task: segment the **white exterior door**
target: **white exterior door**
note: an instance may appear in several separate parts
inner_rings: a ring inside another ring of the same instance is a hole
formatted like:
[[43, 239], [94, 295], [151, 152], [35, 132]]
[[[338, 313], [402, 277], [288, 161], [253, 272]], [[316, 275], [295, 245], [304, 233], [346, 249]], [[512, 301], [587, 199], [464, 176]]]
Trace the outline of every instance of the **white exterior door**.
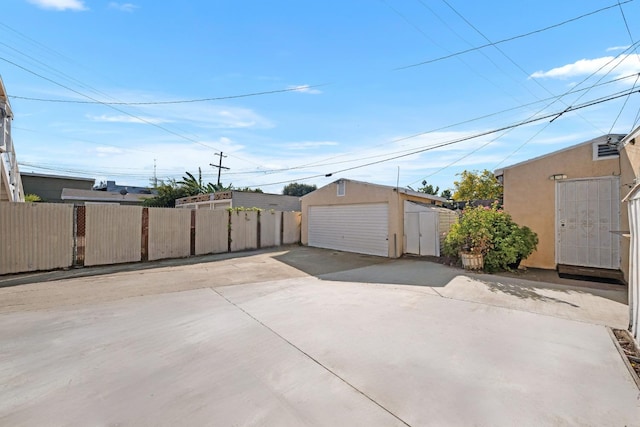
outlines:
[[388, 203], [373, 203], [369, 204], [337, 205], [331, 206], [310, 206], [308, 212], [308, 242], [309, 246], [380, 256], [389, 257], [388, 229], [389, 225], [388, 216]]
[[420, 212], [407, 212], [405, 215], [404, 227], [404, 231], [406, 239], [406, 244], [405, 253], [411, 254], [420, 255]]
[[404, 231], [406, 240], [405, 252], [409, 254], [439, 256], [438, 221], [438, 213], [430, 211], [421, 211], [419, 212], [409, 212], [405, 213]]
[[620, 235], [611, 231], [619, 231], [620, 206], [619, 189], [619, 181], [617, 177], [607, 177], [579, 180], [561, 181], [557, 182], [556, 191], [556, 229], [557, 233], [556, 248], [556, 260], [558, 264], [610, 269], [620, 269]]
[[438, 220], [438, 212], [420, 212], [420, 255], [439, 256]]

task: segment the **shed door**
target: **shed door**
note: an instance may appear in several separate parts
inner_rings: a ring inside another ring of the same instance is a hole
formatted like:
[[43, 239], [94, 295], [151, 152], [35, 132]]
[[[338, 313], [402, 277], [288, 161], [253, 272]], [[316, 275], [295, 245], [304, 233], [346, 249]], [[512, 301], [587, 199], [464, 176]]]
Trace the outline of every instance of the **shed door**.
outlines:
[[389, 253], [388, 234], [388, 203], [376, 203], [374, 204], [363, 204], [324, 206], [310, 206], [308, 217], [308, 244], [311, 246], [387, 257]]
[[424, 255], [439, 256], [438, 219], [438, 212], [425, 211], [421, 212], [407, 212], [405, 215], [405, 221], [406, 253], [420, 255]]
[[617, 177], [608, 177], [583, 180], [565, 181], [557, 182], [556, 193], [556, 226], [557, 234], [556, 259], [558, 264], [611, 269], [620, 269], [620, 238], [618, 234], [611, 231], [619, 231], [620, 204], [619, 193], [619, 182]]

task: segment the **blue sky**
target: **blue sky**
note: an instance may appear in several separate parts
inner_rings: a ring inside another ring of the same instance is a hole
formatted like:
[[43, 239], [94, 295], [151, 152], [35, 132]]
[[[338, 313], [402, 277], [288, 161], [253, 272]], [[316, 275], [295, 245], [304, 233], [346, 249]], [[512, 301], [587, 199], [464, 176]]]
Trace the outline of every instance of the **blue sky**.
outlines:
[[[628, 133], [639, 124], [640, 93], [619, 96], [639, 88], [640, 1], [594, 0], [571, 1], [369, 0], [307, 2], [289, 1], [195, 1], [175, 2], [135, 0], [131, 3], [95, 0], [5, 0], [0, 21], [0, 71], [14, 111], [13, 136], [21, 171], [82, 176], [114, 180], [123, 185], [147, 185], [156, 169], [158, 179], [178, 178], [201, 167], [205, 181], [216, 182], [217, 151], [225, 153], [222, 182], [237, 187], [251, 186], [279, 194], [287, 182], [296, 181], [322, 186], [341, 177], [383, 184], [419, 187], [423, 178], [442, 189], [450, 188], [461, 170], [492, 170], [610, 133]], [[553, 114], [585, 105], [551, 120]], [[490, 132], [515, 125], [510, 131]]]

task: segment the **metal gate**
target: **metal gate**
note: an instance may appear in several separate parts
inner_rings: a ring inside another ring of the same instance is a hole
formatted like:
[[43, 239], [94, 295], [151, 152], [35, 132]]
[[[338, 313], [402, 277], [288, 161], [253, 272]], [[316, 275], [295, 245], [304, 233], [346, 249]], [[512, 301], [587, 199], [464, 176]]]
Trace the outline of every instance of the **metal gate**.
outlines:
[[611, 231], [619, 231], [620, 206], [618, 177], [607, 177], [576, 180], [558, 181], [556, 188], [556, 261], [559, 264], [610, 269], [620, 269], [620, 238], [618, 234]]

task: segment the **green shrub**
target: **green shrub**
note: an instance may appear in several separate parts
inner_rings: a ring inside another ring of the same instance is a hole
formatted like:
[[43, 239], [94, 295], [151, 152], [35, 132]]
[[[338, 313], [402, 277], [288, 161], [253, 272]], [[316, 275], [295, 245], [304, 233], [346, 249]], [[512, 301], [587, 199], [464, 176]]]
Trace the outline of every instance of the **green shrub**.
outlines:
[[510, 215], [495, 206], [490, 208], [480, 206], [466, 209], [457, 223], [452, 226], [445, 239], [443, 247], [443, 253], [448, 256], [458, 257], [460, 252], [481, 253], [484, 258], [484, 270], [491, 272], [509, 269], [509, 265], [513, 265], [529, 256], [536, 248], [538, 241], [537, 235], [530, 228], [518, 226], [512, 219]]
[[30, 202], [34, 203], [37, 202], [41, 202], [42, 200], [39, 195], [33, 194], [27, 194], [23, 197], [25, 198], [25, 202]]

